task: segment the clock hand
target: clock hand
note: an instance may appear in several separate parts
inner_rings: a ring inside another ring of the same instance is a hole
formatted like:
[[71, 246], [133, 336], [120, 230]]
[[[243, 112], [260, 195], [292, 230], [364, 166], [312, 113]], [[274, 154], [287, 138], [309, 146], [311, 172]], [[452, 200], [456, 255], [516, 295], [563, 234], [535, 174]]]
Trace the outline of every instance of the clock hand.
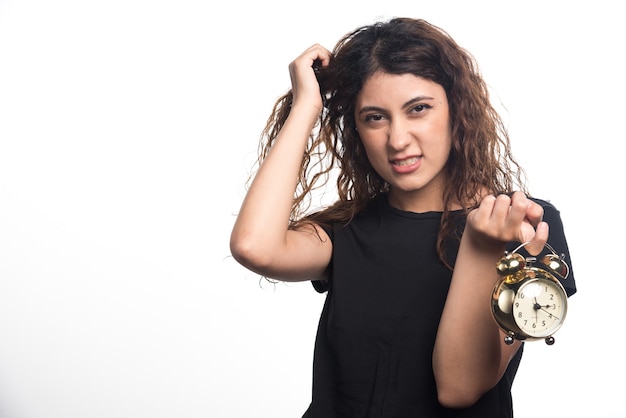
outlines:
[[537, 302], [537, 297], [535, 296], [534, 298], [535, 302], [533, 306], [533, 308], [535, 312], [535, 323], [539, 322], [538, 321], [538, 310], [541, 309], [541, 305]]
[[[557, 318], [555, 319], [560, 320], [560, 318], [548, 311], [542, 307], [540, 305], [540, 310], [541, 310], [547, 313], [552, 317]], [[546, 307], [548, 307], [551, 305], [546, 305]]]

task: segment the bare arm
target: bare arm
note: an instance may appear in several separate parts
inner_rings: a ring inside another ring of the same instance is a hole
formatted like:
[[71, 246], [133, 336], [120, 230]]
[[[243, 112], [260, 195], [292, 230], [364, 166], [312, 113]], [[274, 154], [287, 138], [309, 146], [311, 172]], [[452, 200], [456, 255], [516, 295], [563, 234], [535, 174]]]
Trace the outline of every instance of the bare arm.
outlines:
[[289, 281], [308, 280], [322, 277], [331, 256], [331, 243], [324, 231], [316, 226], [296, 231], [288, 229], [291, 208], [303, 155], [311, 132], [322, 108], [322, 102], [318, 84], [312, 66], [314, 61], [319, 59], [325, 67], [330, 59], [330, 52], [318, 45], [313, 45], [289, 65], [292, 83], [293, 99], [291, 111], [266, 158], [261, 165], [245, 197], [231, 234], [230, 245], [232, 254], [237, 261], [254, 272], [275, 279]]
[[503, 254], [506, 242], [512, 241], [531, 242], [525, 247], [532, 253], [540, 252], [548, 238], [548, 225], [542, 221], [543, 209], [518, 191], [511, 199], [506, 195], [485, 197], [479, 208], [469, 214], [466, 227], [462, 238], [450, 288], [442, 316], [433, 353], [433, 365], [440, 403], [449, 407], [466, 407], [472, 405], [486, 392], [495, 386], [502, 377], [510, 361], [521, 345], [519, 341], [507, 346], [503, 341], [504, 336], [493, 319], [489, 304], [491, 292], [498, 278], [495, 266], [497, 261]]

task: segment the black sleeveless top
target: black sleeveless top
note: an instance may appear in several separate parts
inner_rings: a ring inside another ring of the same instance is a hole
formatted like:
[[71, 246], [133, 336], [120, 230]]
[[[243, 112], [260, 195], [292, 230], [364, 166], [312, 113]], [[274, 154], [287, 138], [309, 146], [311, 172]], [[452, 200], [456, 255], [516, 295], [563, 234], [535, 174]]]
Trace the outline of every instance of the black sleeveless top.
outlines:
[[[379, 199], [346, 226], [338, 226], [327, 231], [333, 242], [330, 280], [312, 283], [318, 292], [328, 292], [321, 316], [315, 344], [312, 401], [303, 418], [331, 418], [496, 417], [512, 417], [511, 387], [522, 355], [522, 348], [514, 357], [501, 381], [472, 407], [465, 409], [445, 409], [438, 402], [432, 364], [432, 354], [438, 326], [450, 283], [452, 272], [440, 261], [436, 251], [436, 241], [442, 214], [438, 212], [420, 213], [405, 212], [388, 206], [386, 197]], [[544, 201], [537, 201], [545, 208], [544, 219], [550, 226], [550, 245], [559, 253], [564, 253], [570, 261], [559, 213], [552, 205]], [[458, 251], [458, 242], [451, 242], [448, 248], [449, 260], [453, 263]], [[576, 291], [572, 272], [564, 284], [570, 295]]]

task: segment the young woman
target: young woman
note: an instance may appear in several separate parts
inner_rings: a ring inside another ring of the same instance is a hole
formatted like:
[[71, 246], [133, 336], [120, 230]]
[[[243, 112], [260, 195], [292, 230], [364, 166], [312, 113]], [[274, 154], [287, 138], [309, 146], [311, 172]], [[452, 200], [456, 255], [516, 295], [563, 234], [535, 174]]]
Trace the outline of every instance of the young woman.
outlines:
[[[498, 276], [494, 265], [507, 249], [523, 243], [530, 254], [541, 253], [547, 240], [558, 253], [569, 254], [558, 210], [548, 202], [530, 197], [523, 181], [523, 172], [510, 153], [509, 139], [471, 56], [440, 29], [422, 20], [397, 18], [356, 29], [340, 40], [332, 52], [319, 45], [312, 45], [289, 65], [292, 89], [278, 100], [264, 133], [258, 170], [247, 192], [231, 236], [231, 253], [242, 265], [263, 276], [282, 281], [312, 281], [316, 291], [327, 293], [315, 345], [312, 401], [304, 417], [512, 417], [511, 385], [522, 355], [521, 341], [507, 346], [490, 310], [490, 296]], [[312, 192], [336, 173], [338, 200], [330, 206], [307, 214]], [[572, 273], [564, 284], [570, 296], [576, 291]]]

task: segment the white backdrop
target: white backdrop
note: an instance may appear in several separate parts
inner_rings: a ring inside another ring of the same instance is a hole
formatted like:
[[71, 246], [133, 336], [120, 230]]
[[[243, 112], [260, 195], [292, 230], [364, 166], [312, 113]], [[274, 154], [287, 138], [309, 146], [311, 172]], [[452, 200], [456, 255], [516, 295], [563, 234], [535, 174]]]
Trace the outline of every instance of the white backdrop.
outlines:
[[276, 98], [289, 87], [287, 64], [314, 41], [331, 48], [341, 35], [361, 24], [394, 16], [422, 17], [444, 28], [476, 57], [509, 126], [516, 154], [527, 168], [534, 194], [552, 201], [562, 212], [580, 292], [571, 299], [569, 317], [551, 348], [540, 342], [529, 344], [514, 387], [516, 417], [551, 416], [625, 417], [623, 335], [618, 327], [623, 311], [619, 294], [623, 278], [618, 242], [626, 233], [620, 212], [623, 178], [620, 154], [625, 138], [623, 40], [626, 34], [617, 2], [526, 1], [517, 5], [496, 1], [411, 2], [404, 0], [345, 2], [324, 0], [308, 3], [282, 1], [213, 3], [199, 0], [126, 0], [88, 1], [0, 0], [0, 418], [188, 418], [257, 417], [292, 418], [301, 416], [309, 401], [313, 342], [323, 298], [306, 283], [271, 286], [232, 261], [227, 242], [256, 150], [258, 136]]

